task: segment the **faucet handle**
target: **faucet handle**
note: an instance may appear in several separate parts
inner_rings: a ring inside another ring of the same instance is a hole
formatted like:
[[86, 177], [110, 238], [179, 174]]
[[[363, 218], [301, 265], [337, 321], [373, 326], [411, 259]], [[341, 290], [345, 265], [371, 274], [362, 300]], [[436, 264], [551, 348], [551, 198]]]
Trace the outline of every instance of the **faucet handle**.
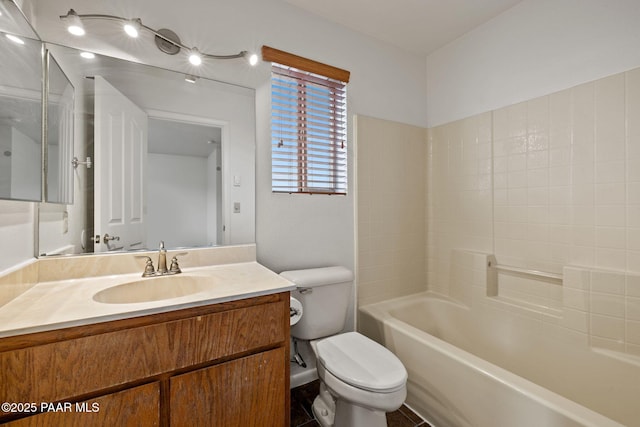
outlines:
[[181, 273], [181, 270], [178, 264], [178, 261], [176, 256], [174, 256], [171, 261], [170, 269], [170, 273], [175, 274]]
[[137, 258], [141, 258], [146, 259], [146, 262], [144, 271], [142, 275], [142, 277], [146, 277], [153, 276], [155, 275], [155, 271], [152, 260], [149, 256], [134, 256]]
[[170, 270], [169, 268], [170, 273], [175, 274], [181, 273], [181, 270], [179, 266], [177, 256], [183, 256], [188, 254], [188, 252], [182, 252], [184, 253], [179, 253], [174, 255], [171, 260]]

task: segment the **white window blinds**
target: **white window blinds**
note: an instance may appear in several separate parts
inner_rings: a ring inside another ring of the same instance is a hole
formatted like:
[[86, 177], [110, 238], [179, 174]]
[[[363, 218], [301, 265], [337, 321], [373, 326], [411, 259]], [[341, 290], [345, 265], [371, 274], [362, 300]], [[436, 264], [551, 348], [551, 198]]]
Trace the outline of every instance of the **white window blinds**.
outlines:
[[346, 103], [346, 83], [332, 78], [291, 67], [273, 63], [272, 68], [272, 192], [302, 193], [347, 194], [347, 148]]

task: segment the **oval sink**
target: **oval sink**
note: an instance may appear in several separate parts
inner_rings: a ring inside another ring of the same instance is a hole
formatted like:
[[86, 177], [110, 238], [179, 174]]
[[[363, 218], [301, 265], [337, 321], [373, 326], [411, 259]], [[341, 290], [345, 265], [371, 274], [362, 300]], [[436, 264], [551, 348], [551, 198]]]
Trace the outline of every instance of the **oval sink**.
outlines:
[[179, 275], [153, 277], [125, 283], [101, 290], [94, 295], [93, 299], [98, 302], [110, 304], [117, 304], [138, 303], [156, 301], [181, 297], [193, 294], [210, 289], [213, 282], [213, 278], [206, 276]]

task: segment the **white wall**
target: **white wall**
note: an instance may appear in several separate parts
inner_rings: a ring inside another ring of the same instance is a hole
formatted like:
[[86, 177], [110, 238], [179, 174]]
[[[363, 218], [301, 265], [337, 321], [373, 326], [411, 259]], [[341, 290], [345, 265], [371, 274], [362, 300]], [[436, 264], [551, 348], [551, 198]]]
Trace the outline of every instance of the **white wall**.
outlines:
[[180, 156], [163, 154], [149, 153], [148, 158], [147, 215], [147, 245], [151, 248], [156, 248], [160, 241], [164, 241], [167, 247], [194, 246], [203, 246], [209, 243], [207, 239], [207, 224], [208, 220], [207, 199], [207, 159], [203, 157]]
[[11, 132], [11, 197], [15, 199], [36, 200], [39, 198], [41, 193], [40, 188], [41, 175], [39, 162], [32, 160], [41, 158], [41, 144], [37, 141], [33, 140], [13, 126]]
[[0, 272], [8, 269], [27, 260], [33, 256], [33, 229], [34, 203], [0, 200], [0, 226], [2, 238], [2, 243], [0, 246]]
[[427, 121], [429, 127], [446, 123], [554, 92], [586, 82], [631, 69], [640, 65], [640, 2], [633, 0], [525, 0], [502, 14], [428, 56], [427, 61]]

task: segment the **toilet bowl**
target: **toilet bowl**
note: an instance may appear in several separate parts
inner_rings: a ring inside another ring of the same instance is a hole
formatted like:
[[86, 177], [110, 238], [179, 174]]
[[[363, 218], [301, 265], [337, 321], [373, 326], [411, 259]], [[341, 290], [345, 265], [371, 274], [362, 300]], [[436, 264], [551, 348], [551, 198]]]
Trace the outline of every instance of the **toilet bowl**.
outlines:
[[[352, 293], [353, 272], [340, 266], [281, 272], [282, 276], [296, 284], [297, 288], [291, 295], [302, 304], [303, 313], [298, 322], [290, 328], [295, 348], [296, 340], [309, 341], [317, 361], [316, 368], [321, 383], [319, 396], [314, 400], [313, 411], [316, 418], [323, 427], [387, 427], [385, 413], [399, 408], [405, 400], [407, 373], [400, 360], [389, 349], [356, 332], [341, 333], [344, 328]], [[293, 359], [303, 362], [301, 356], [296, 353]]]
[[386, 413], [398, 409], [406, 399], [406, 385], [407, 371], [396, 356], [384, 347], [357, 332], [348, 332], [320, 340], [312, 341], [311, 345], [318, 361], [317, 365], [318, 375], [321, 381], [321, 390], [319, 396], [314, 400], [313, 411], [316, 418], [323, 427], [333, 426], [338, 427], [386, 427]]

